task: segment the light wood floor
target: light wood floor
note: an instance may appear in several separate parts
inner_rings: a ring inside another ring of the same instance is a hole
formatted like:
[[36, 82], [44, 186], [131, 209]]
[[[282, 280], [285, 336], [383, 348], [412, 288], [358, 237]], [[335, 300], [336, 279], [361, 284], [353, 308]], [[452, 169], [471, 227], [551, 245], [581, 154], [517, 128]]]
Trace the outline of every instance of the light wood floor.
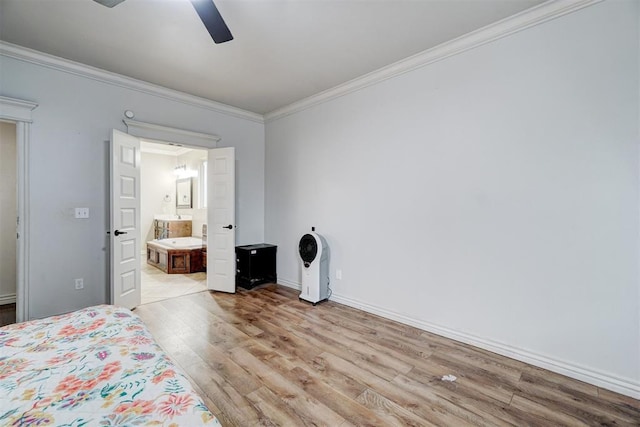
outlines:
[[[566, 377], [332, 302], [313, 305], [298, 301], [297, 292], [280, 286], [268, 286], [232, 295], [204, 292], [144, 305], [136, 309], [160, 344], [187, 373], [207, 404], [225, 426], [281, 425], [286, 426], [324, 425], [339, 426], [517, 425], [553, 426], [562, 425], [640, 425], [640, 402]], [[455, 382], [441, 381], [449, 373], [457, 377]]]

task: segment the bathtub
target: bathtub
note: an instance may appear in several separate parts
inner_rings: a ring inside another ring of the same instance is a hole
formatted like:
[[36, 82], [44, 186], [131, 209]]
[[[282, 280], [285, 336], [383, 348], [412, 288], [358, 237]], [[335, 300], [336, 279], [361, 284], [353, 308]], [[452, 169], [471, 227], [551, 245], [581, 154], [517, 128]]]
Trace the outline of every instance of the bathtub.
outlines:
[[185, 274], [206, 271], [206, 245], [203, 244], [202, 238], [196, 237], [175, 237], [177, 238], [157, 239], [147, 242], [147, 263], [169, 274]]
[[174, 249], [195, 249], [203, 247], [203, 241], [201, 237], [174, 237], [176, 238], [157, 239], [150, 242], [152, 243]]

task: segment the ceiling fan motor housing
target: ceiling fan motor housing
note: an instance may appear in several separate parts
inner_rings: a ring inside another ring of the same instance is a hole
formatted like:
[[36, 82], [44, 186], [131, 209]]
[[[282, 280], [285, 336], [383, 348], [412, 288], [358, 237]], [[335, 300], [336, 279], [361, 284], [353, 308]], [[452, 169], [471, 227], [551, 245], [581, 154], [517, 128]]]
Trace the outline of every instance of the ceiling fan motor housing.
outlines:
[[107, 7], [112, 8], [120, 3], [124, 1], [125, 0], [93, 0], [100, 4]]

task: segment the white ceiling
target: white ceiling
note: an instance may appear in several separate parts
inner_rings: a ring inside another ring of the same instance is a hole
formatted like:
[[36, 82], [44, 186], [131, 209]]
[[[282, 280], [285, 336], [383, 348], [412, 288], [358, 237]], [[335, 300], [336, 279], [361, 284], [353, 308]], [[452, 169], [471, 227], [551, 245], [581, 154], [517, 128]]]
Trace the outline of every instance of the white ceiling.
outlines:
[[261, 114], [266, 113], [350, 80], [541, 3], [543, 0], [216, 0], [216, 4], [235, 38], [232, 42], [215, 45], [188, 0], [127, 0], [111, 10], [90, 0], [0, 0], [0, 39], [12, 43]]

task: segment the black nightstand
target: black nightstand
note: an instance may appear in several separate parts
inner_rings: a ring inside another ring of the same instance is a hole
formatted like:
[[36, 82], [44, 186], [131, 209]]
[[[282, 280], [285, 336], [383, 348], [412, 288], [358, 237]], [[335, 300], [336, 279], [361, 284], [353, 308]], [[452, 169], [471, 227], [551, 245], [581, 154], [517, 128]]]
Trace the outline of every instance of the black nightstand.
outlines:
[[254, 245], [236, 246], [236, 284], [247, 289], [251, 289], [259, 284], [277, 281], [276, 266], [276, 262], [277, 246], [268, 244], [252, 244]]

